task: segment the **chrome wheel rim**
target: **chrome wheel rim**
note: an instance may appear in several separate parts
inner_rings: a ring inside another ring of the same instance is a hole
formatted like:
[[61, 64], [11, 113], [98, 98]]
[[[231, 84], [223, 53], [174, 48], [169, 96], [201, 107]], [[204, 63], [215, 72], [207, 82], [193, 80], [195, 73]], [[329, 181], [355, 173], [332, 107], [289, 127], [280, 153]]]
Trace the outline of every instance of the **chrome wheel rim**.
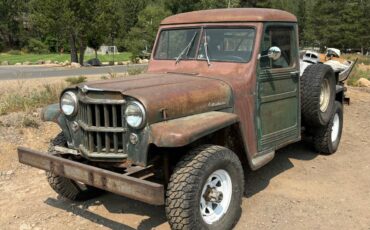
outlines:
[[221, 219], [228, 210], [231, 201], [232, 193], [232, 183], [231, 178], [227, 171], [221, 169], [217, 170], [210, 175], [206, 181], [203, 187], [201, 196], [200, 201], [200, 212], [203, 219], [207, 224], [211, 224]]
[[339, 117], [338, 113], [337, 112], [334, 116], [332, 128], [331, 134], [331, 138], [332, 142], [334, 142], [338, 139], [340, 126]]
[[330, 84], [328, 79], [324, 79], [324, 80], [321, 85], [320, 98], [320, 108], [321, 112], [325, 112], [327, 109], [329, 105], [330, 99]]

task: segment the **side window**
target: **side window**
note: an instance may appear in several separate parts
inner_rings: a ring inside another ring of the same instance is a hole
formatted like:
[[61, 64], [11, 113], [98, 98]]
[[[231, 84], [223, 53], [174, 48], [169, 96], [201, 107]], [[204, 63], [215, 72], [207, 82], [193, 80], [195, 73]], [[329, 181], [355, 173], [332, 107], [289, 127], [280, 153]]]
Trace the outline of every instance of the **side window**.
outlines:
[[[260, 67], [263, 68], [270, 68], [274, 69], [279, 68], [285, 68], [293, 65], [294, 62], [293, 57], [293, 48], [295, 44], [294, 37], [294, 28], [291, 26], [270, 26], [266, 28], [264, 34], [261, 48], [261, 52]], [[274, 61], [265, 56], [268, 52], [268, 49], [273, 46], [278, 46], [281, 50], [281, 57]]]

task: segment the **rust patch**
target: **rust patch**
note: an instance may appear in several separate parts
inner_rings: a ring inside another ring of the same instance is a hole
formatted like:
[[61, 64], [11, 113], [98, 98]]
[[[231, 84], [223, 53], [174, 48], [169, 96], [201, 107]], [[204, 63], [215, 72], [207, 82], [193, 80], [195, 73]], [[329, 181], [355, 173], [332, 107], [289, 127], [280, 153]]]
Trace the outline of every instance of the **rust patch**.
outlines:
[[229, 8], [231, 9], [217, 9], [196, 11], [179, 14], [168, 17], [164, 19], [161, 23], [161, 25], [178, 24], [200, 23], [215, 22], [244, 22], [251, 21], [257, 22], [268, 21], [291, 22], [297, 22], [296, 17], [292, 14], [285, 11], [274, 9], [248, 8], [239, 8], [235, 9]]
[[[48, 171], [52, 170], [55, 174], [64, 176], [70, 179], [74, 180], [109, 191], [124, 196], [154, 205], [164, 205], [164, 190], [163, 185], [156, 183], [117, 173], [66, 159], [26, 148], [22, 147], [18, 147], [18, 154], [19, 162], [28, 165]], [[100, 182], [94, 180], [93, 178], [101, 178]]]
[[186, 117], [159, 123], [154, 124], [150, 126], [151, 132], [152, 143], [160, 147], [178, 147], [186, 145], [200, 138], [213, 132], [228, 126], [238, 121], [238, 116], [232, 113], [218, 112], [214, 111]]

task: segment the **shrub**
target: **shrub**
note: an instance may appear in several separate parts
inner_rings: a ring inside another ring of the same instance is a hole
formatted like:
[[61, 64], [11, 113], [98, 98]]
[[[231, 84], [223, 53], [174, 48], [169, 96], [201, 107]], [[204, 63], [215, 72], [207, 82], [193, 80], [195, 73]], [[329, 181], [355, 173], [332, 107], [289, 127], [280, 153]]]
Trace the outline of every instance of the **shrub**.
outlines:
[[144, 68], [136, 67], [131, 67], [133, 68], [128, 68], [127, 71], [128, 75], [137, 75], [142, 73], [146, 70]]
[[4, 42], [2, 41], [0, 41], [0, 52], [2, 52], [4, 50], [5, 46]]
[[31, 38], [28, 43], [27, 47], [26, 47], [29, 52], [37, 53], [39, 54], [44, 53], [48, 53], [48, 46], [41, 41], [40, 41], [36, 39]]
[[25, 127], [37, 128], [39, 127], [39, 123], [34, 119], [30, 117], [26, 116], [25, 116], [22, 121], [22, 126]]
[[40, 107], [53, 103], [57, 102], [59, 98], [61, 91], [65, 88], [65, 84], [55, 84], [51, 85], [47, 84], [41, 87], [40, 89], [36, 90], [31, 90], [13, 91], [8, 93], [4, 93], [4, 94], [0, 96], [0, 116], [11, 112], [23, 110], [24, 111], [28, 111]]
[[75, 85], [83, 82], [87, 82], [86, 81], [87, 78], [84, 76], [81, 76], [77, 77], [70, 77], [64, 80], [71, 85]]
[[7, 52], [8, 54], [13, 55], [21, 55], [21, 51], [19, 50], [11, 50]]

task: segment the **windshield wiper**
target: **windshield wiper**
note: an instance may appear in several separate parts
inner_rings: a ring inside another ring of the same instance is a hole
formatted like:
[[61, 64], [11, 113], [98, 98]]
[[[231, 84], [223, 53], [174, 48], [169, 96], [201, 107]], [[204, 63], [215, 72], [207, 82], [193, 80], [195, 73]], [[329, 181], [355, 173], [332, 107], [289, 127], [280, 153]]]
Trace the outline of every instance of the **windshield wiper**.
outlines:
[[206, 30], [204, 30], [204, 46], [205, 54], [208, 65], [209, 67], [211, 63], [210, 62], [208, 54], [208, 45], [206, 33]]
[[176, 62], [175, 63], [177, 64], [185, 53], [187, 56], [189, 52], [195, 38], [198, 32], [195, 32], [192, 38], [188, 44], [182, 51], [176, 59]]

